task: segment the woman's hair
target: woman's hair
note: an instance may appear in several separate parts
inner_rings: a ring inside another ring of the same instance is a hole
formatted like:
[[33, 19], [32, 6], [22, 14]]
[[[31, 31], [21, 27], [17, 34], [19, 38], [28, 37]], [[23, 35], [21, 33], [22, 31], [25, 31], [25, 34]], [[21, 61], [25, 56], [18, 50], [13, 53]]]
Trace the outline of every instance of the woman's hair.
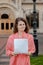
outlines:
[[25, 23], [26, 27], [24, 31], [24, 32], [28, 33], [29, 29], [27, 21], [23, 18], [21, 17], [17, 17], [19, 18], [16, 18], [14, 25], [14, 30], [13, 31], [14, 33], [18, 32], [18, 27], [17, 29], [18, 23], [19, 21], [23, 21]]

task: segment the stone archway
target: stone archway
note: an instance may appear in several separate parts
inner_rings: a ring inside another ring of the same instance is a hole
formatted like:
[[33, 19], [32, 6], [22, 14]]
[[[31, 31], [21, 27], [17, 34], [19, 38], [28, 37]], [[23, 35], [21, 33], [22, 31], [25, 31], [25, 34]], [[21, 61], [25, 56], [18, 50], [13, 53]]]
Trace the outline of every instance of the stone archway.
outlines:
[[[12, 10], [6, 7], [7, 8], [4, 7], [2, 8], [0, 8], [0, 26], [1, 24], [0, 29], [0, 34], [8, 34], [12, 33], [12, 29], [15, 17], [14, 16]], [[2, 11], [1, 12], [1, 10], [2, 10]]]
[[[14, 21], [16, 17], [16, 13], [18, 12], [16, 7], [12, 5], [7, 3], [8, 4], [4, 3], [2, 5], [1, 3], [0, 9], [0, 26], [1, 24], [0, 29], [0, 34], [11, 34], [12, 33], [12, 29]], [[1, 17], [4, 13], [6, 15], [7, 14], [9, 18], [8, 19], [4, 18]]]

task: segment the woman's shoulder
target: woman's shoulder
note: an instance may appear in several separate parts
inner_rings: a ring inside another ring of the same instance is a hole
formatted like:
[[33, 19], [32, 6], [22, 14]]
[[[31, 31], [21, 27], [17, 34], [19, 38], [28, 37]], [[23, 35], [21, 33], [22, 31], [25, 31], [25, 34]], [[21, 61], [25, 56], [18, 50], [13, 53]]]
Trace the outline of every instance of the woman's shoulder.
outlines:
[[33, 38], [33, 35], [29, 33], [27, 33], [27, 35], [29, 38]]
[[16, 35], [16, 33], [14, 33], [10, 35], [9, 38], [14, 38]]

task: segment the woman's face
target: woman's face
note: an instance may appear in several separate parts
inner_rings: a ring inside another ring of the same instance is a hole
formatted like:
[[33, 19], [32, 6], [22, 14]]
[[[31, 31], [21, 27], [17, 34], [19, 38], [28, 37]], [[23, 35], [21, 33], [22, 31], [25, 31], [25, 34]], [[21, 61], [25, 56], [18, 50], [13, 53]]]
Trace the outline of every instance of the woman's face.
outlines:
[[24, 32], [23, 31], [25, 30], [26, 26], [24, 22], [23, 21], [19, 21], [18, 24], [17, 28], [18, 26], [18, 31]]

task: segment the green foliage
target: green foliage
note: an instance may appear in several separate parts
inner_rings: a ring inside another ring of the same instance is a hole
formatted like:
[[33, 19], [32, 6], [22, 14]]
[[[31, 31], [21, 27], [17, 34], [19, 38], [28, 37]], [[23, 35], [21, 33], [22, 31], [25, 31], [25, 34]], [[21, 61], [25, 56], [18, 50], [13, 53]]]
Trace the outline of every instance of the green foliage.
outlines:
[[43, 55], [39, 55], [39, 56], [29, 58], [31, 59], [31, 65], [43, 65]]

